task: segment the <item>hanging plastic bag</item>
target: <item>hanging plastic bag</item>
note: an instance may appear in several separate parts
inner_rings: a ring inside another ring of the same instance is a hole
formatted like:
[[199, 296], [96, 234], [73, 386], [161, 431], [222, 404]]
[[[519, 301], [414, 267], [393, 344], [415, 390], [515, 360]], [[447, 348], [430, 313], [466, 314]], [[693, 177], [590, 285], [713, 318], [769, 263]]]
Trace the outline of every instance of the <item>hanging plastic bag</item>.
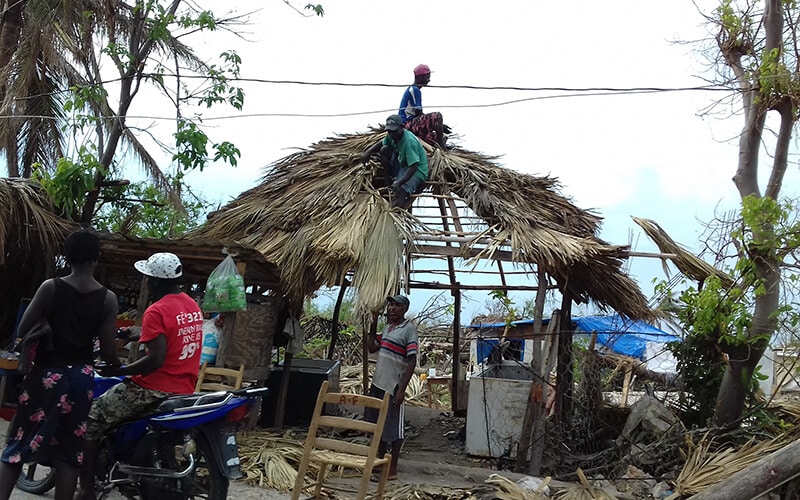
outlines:
[[238, 272], [232, 256], [227, 256], [211, 273], [207, 281], [205, 294], [202, 309], [207, 312], [232, 312], [246, 309], [246, 298], [243, 278]]

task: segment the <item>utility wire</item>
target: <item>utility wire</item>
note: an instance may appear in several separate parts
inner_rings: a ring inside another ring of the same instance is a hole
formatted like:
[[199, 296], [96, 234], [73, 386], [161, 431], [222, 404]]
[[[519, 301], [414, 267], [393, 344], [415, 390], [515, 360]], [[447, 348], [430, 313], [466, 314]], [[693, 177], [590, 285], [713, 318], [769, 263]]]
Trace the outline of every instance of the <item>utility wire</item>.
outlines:
[[[690, 88], [672, 89], [641, 88], [624, 90], [586, 92], [537, 96], [484, 104], [441, 105], [425, 106], [427, 110], [448, 109], [474, 109], [498, 107], [527, 102], [578, 97], [588, 97], [611, 96], [642, 94], [651, 94], [682, 90], [690, 90]], [[336, 118], [371, 115], [396, 111], [396, 107], [382, 109], [337, 113], [294, 113], [290, 112], [280, 113], [253, 113], [207, 117], [203, 117], [202, 121], [217, 121], [241, 118], [277, 117], [290, 118]], [[145, 119], [165, 121], [175, 121], [175, 116], [166, 117], [147, 115], [128, 115], [124, 116], [105, 117], [104, 120], [124, 119]], [[0, 120], [5, 119], [56, 119], [52, 117], [34, 115], [0, 115]], [[693, 88], [692, 90], [710, 90], [703, 88]]]
[[[553, 92], [593, 93], [600, 92], [622, 93], [627, 92], [671, 92], [694, 91], [726, 91], [737, 90], [733, 86], [712, 83], [707, 85], [695, 86], [667, 87], [540, 87], [505, 86], [460, 85], [426, 85], [426, 88], [498, 91]], [[256, 78], [232, 77], [226, 77], [226, 82], [242, 82], [281, 85], [322, 86], [355, 87], [405, 88], [412, 84], [400, 84], [377, 82], [336, 82], [293, 80], [276, 80]], [[161, 73], [155, 74], [146, 73], [141, 76], [152, 78], [161, 78], [168, 77], [184, 79], [209, 79], [208, 75], [195, 74], [181, 75]], [[103, 81], [100, 85], [120, 81], [120, 78]]]

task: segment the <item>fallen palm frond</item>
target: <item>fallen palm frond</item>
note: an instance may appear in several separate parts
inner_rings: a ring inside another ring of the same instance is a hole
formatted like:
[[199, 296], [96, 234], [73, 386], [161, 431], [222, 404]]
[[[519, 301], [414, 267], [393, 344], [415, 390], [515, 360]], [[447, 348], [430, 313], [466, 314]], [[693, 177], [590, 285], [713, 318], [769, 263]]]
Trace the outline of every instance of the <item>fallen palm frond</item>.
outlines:
[[470, 490], [441, 486], [437, 486], [422, 484], [411, 484], [392, 488], [388, 488], [383, 497], [387, 500], [460, 500], [467, 498]]
[[503, 476], [496, 474], [491, 474], [485, 481], [488, 486], [483, 486], [473, 489], [471, 494], [467, 500], [545, 500], [549, 498], [544, 492], [551, 479], [546, 477], [534, 492], [525, 488]]
[[[677, 243], [654, 221], [647, 219], [633, 217], [634, 222], [638, 224], [658, 247], [662, 253], [677, 255], [669, 258], [683, 274], [697, 281], [702, 281], [711, 276], [717, 276], [720, 280], [723, 287], [727, 288], [733, 286], [733, 279], [727, 274], [701, 259], [685, 249]], [[665, 264], [664, 271], [669, 274]]]
[[600, 487], [591, 485], [582, 470], [579, 467], [576, 471], [579, 478], [580, 484], [571, 485], [561, 490], [555, 494], [553, 498], [559, 500], [617, 500], [617, 497]]
[[[339, 286], [346, 273], [353, 272], [357, 316], [366, 324], [372, 313], [385, 306], [385, 297], [408, 283], [409, 253], [422, 246], [419, 234], [431, 234], [432, 229], [413, 213], [391, 208], [384, 171], [373, 161], [363, 164], [361, 157], [364, 150], [385, 136], [379, 129], [365, 133], [335, 136], [273, 163], [265, 172], [261, 184], [245, 192], [210, 217], [193, 235], [235, 240], [254, 247], [281, 269], [284, 290], [298, 303], [322, 286]], [[536, 265], [565, 286], [577, 301], [595, 300], [600, 307], [611, 307], [627, 317], [646, 319], [653, 315], [637, 284], [623, 273], [619, 249], [598, 239], [600, 217], [577, 207], [561, 193], [557, 179], [522, 174], [495, 164], [496, 158], [458, 148], [443, 150], [427, 148], [430, 166], [428, 190], [446, 205], [456, 200], [472, 213], [457, 234], [444, 231], [463, 258], [492, 258], [500, 251], [531, 271]]]
[[778, 418], [794, 425], [788, 425], [786, 430], [787, 434], [792, 434], [796, 437], [800, 431], [800, 426], [796, 425], [800, 422], [800, 400], [794, 399], [780, 398], [771, 401], [768, 407], [771, 410], [775, 411]]
[[753, 438], [738, 449], [728, 446], [716, 451], [712, 451], [713, 439], [706, 433], [698, 444], [694, 444], [691, 435], [687, 435], [688, 455], [686, 461], [675, 482], [675, 493], [681, 495], [693, 495], [729, 477], [735, 473], [749, 466], [768, 454], [778, 450], [793, 440], [789, 435], [784, 434], [768, 440], [756, 442]]
[[427, 397], [429, 388], [423, 379], [418, 374], [413, 374], [406, 388], [405, 400], [407, 404], [418, 406], [427, 406], [428, 402]]
[[[242, 470], [245, 474], [247, 482], [252, 485], [268, 486], [279, 491], [289, 491], [293, 488], [297, 475], [297, 468], [303, 454], [303, 443], [287, 435], [282, 435], [268, 431], [249, 431], [238, 436], [238, 444]], [[310, 462], [307, 477], [316, 477], [318, 469]], [[308, 485], [314, 481], [307, 480]]]

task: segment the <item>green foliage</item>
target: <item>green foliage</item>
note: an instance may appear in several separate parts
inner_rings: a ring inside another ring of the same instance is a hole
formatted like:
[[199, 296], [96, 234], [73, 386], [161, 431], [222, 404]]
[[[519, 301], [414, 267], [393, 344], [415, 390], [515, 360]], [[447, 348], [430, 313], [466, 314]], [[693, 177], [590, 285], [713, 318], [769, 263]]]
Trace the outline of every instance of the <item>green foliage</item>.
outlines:
[[690, 334], [682, 341], [668, 343], [667, 347], [674, 355], [677, 361], [677, 370], [684, 385], [684, 390], [681, 394], [680, 406], [683, 410], [682, 421], [688, 426], [704, 427], [713, 415], [717, 395], [726, 367], [722, 356], [715, 339], [702, 335]]
[[324, 17], [324, 10], [322, 5], [320, 4], [315, 4], [309, 3], [305, 5], [304, 9], [313, 11], [314, 14], [320, 17]]
[[[735, 285], [725, 288], [718, 277], [709, 277], [698, 287], [688, 287], [679, 295], [679, 306], [672, 309], [688, 334], [685, 341], [668, 345], [678, 361], [678, 370], [687, 391], [685, 422], [702, 426], [713, 413], [715, 400], [726, 366], [723, 353], [743, 353], [770, 340], [763, 334], [757, 335], [751, 329], [756, 300], [767, 292], [763, 280], [757, 276], [754, 262], [758, 259], [779, 260], [800, 246], [800, 223], [793, 203], [752, 196], [743, 198], [739, 222], [731, 233], [728, 243], [735, 251], [736, 258], [729, 272], [735, 279]], [[781, 304], [770, 318], [790, 329], [800, 325], [800, 314], [784, 293]], [[750, 379], [744, 382], [749, 389], [748, 397], [751, 401], [759, 381], [763, 376], [756, 371]], [[785, 282], [792, 283], [799, 281], [796, 273], [784, 272]], [[656, 291], [664, 295], [669, 293], [667, 283], [656, 285]]]
[[496, 289], [489, 292], [490, 298], [496, 301], [496, 302], [504, 313], [504, 320], [507, 328], [511, 327], [511, 323], [519, 318], [519, 309], [515, 306], [515, 302], [509, 297], [506, 294], [503, 290]]
[[244, 94], [241, 88], [231, 86], [229, 81], [238, 78], [240, 73], [241, 58], [233, 51], [226, 51], [219, 56], [226, 63], [220, 67], [212, 64], [207, 70], [207, 77], [209, 78], [211, 85], [204, 93], [198, 101], [210, 108], [213, 104], [226, 102], [238, 110], [242, 109], [244, 102]]
[[[179, 119], [177, 125], [178, 129], [174, 135], [177, 150], [172, 159], [180, 165], [183, 171], [193, 170], [197, 167], [201, 172], [209, 158], [208, 153], [209, 139], [206, 133], [202, 131], [194, 121]], [[210, 145], [214, 151], [213, 161], [222, 160], [235, 167], [242, 152], [232, 143], [225, 141], [221, 143]]]
[[134, 236], [158, 238], [178, 236], [198, 226], [203, 220], [210, 206], [208, 202], [188, 191], [179, 176], [171, 181], [182, 194], [181, 201], [187, 212], [178, 211], [156, 187], [144, 182], [110, 188], [104, 191], [106, 200], [95, 218], [95, 227], [113, 232], [120, 232]]
[[98, 171], [105, 172], [97, 159], [96, 151], [89, 147], [80, 147], [76, 159], [61, 158], [57, 161], [55, 170], [52, 174], [39, 164], [34, 165], [33, 179], [38, 181], [65, 217], [76, 217], [80, 215], [80, 211], [88, 193], [95, 188], [94, 174]]

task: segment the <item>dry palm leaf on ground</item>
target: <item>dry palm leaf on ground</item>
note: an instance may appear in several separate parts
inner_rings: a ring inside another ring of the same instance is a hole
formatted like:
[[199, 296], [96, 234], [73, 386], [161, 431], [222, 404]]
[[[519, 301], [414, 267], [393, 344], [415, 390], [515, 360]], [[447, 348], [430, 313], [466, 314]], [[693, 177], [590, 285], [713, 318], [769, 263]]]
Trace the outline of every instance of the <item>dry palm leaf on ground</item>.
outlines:
[[[242, 469], [249, 484], [271, 487], [279, 491], [289, 491], [293, 488], [297, 473], [297, 467], [303, 454], [303, 443], [287, 433], [282, 435], [274, 432], [261, 430], [244, 432], [238, 436], [238, 443]], [[318, 470], [313, 464], [309, 464], [308, 476], [315, 477]]]
[[617, 500], [617, 497], [608, 492], [602, 488], [591, 485], [582, 470], [579, 467], [576, 471], [581, 484], [576, 484], [565, 488], [556, 493], [553, 498], [559, 500]]
[[458, 488], [452, 488], [444, 486], [437, 486], [421, 484], [410, 484], [387, 489], [384, 496], [385, 500], [461, 500], [469, 498], [469, 490]]
[[486, 480], [487, 485], [474, 488], [471, 495], [466, 499], [471, 500], [547, 500], [549, 497], [543, 492], [551, 480], [548, 476], [535, 491], [531, 491], [522, 487], [517, 483], [497, 474], [492, 474]]
[[691, 495], [699, 492], [729, 477], [735, 473], [751, 465], [766, 455], [778, 450], [791, 442], [792, 438], [785, 433], [772, 439], [759, 442], [752, 439], [738, 449], [728, 446], [716, 451], [711, 451], [714, 439], [705, 434], [699, 443], [695, 444], [687, 434], [688, 456], [684, 465], [675, 482], [675, 493], [681, 495]]

